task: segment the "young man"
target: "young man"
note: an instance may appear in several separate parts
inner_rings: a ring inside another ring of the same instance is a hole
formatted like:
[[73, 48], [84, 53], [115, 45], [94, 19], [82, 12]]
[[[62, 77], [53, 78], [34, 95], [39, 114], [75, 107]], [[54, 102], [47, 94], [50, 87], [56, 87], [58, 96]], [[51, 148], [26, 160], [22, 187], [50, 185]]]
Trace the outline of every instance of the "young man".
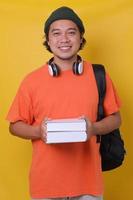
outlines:
[[[103, 120], [96, 122], [98, 101], [98, 93], [95, 79], [91, 63], [83, 60], [78, 54], [78, 52], [83, 46], [85, 42], [84, 35], [85, 30], [82, 21], [73, 10], [67, 7], [61, 7], [53, 12], [46, 21], [44, 30], [46, 38], [44, 44], [49, 51], [53, 53], [53, 58], [46, 64], [32, 73], [28, 74], [21, 84], [7, 117], [10, 122], [10, 132], [14, 135], [26, 139], [31, 139], [33, 146], [33, 157], [30, 175], [30, 193], [32, 199], [45, 199], [54, 198], [94, 200], [102, 200], [103, 190], [101, 163], [99, 149], [99, 143], [96, 143], [96, 135], [100, 135], [105, 134], [119, 127], [121, 122], [119, 111], [120, 103], [112, 82], [108, 75], [106, 73], [107, 90], [104, 102], [104, 108], [106, 116]], [[43, 126], [46, 118], [56, 119], [81, 117], [84, 116], [87, 122], [87, 131], [89, 135], [89, 139], [85, 142], [61, 144], [54, 144], [50, 145], [45, 143], [46, 137], [46, 127]]]

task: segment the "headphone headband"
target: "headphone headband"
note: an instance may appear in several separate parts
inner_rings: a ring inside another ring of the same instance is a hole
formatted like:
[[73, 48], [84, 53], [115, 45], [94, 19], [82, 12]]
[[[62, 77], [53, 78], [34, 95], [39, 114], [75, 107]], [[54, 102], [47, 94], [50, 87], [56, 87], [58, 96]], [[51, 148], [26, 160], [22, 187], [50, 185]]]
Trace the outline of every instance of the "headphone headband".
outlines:
[[[48, 66], [49, 74], [52, 76], [59, 76], [60, 72], [60, 70], [57, 64], [55, 63], [54, 62], [54, 57], [52, 57], [48, 62]], [[73, 63], [73, 73], [76, 75], [81, 75], [83, 72], [83, 63], [82, 59], [78, 54], [77, 56], [77, 61]]]

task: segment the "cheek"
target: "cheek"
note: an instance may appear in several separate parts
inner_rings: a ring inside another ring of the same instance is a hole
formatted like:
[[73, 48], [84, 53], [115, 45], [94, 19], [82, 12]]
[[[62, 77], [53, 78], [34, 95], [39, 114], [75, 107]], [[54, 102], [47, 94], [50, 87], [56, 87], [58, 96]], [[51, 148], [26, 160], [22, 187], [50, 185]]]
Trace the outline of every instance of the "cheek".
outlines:
[[48, 44], [52, 50], [54, 48], [55, 44], [53, 40], [49, 40], [48, 43]]
[[81, 37], [79, 36], [77, 36], [73, 38], [72, 40], [76, 45], [77, 43], [77, 45], [81, 43]]
[[78, 37], [75, 41], [75, 47], [76, 45], [78, 49], [79, 48], [81, 44], [81, 39], [79, 38]]
[[57, 40], [49, 38], [48, 45], [50, 46], [54, 46], [57, 42]]

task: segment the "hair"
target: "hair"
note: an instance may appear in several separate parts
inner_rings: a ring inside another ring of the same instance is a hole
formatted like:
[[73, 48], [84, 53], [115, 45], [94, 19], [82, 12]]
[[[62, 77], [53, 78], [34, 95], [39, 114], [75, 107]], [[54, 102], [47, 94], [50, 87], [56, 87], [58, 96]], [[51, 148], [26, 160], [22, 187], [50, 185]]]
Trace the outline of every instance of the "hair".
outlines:
[[[48, 46], [48, 34], [47, 34], [43, 37], [46, 39], [43, 43], [43, 44], [48, 51], [52, 53], [52, 49], [51, 51], [49, 44]], [[79, 50], [82, 50], [85, 44], [86, 44], [86, 40], [83, 36], [82, 38], [82, 34], [81, 33], [82, 43], [80, 45]]]

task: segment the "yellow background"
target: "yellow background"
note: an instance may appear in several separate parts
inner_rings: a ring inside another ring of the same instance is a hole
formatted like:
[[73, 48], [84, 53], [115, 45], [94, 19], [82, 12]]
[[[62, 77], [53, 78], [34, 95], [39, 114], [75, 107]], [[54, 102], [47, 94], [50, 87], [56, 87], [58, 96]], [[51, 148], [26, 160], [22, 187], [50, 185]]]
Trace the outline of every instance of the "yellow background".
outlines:
[[84, 22], [86, 27], [86, 32], [85, 36], [87, 40], [87, 44], [81, 54], [85, 59], [89, 59], [93, 63], [101, 63], [105, 65], [115, 84], [118, 90], [123, 103], [121, 111], [122, 115], [123, 123], [121, 128], [126, 145], [127, 153], [126, 159], [123, 166], [116, 170], [104, 173], [105, 187], [105, 200], [133, 200], [133, 152], [132, 148], [133, 144], [133, 81], [133, 53], [133, 0], [57, 0], [1, 0], [0, 3], [0, 93], [1, 91], [0, 100], [0, 155], [1, 159], [0, 164], [0, 200], [30, 200], [28, 188], [28, 173], [31, 160], [31, 154], [32, 150], [30, 141], [23, 140], [10, 135], [8, 131], [8, 124], [5, 120], [5, 117], [13, 98], [15, 95], [20, 82], [26, 74], [36, 68], [40, 67], [44, 62], [50, 58], [51, 54], [46, 51], [42, 45], [43, 39], [43, 29], [44, 21], [52, 10], [60, 6], [65, 5], [72, 7], [80, 15]]

